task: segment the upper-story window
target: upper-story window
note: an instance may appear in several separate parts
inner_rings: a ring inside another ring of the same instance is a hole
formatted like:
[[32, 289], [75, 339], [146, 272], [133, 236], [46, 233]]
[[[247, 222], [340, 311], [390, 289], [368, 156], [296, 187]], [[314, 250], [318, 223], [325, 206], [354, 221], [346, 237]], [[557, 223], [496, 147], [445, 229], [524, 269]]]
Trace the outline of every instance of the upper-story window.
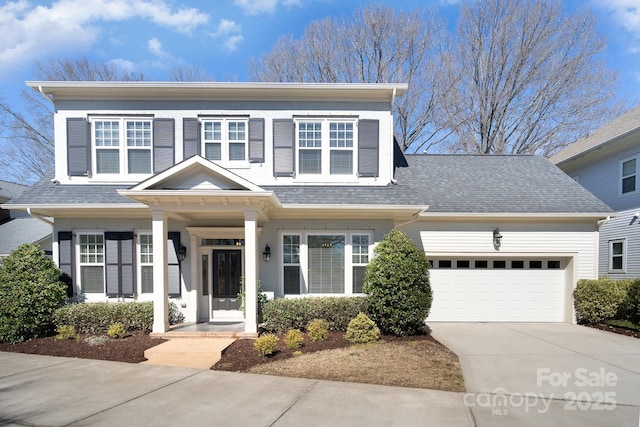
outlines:
[[621, 194], [625, 194], [634, 193], [636, 190], [637, 162], [636, 157], [624, 160], [621, 163]]
[[204, 120], [202, 128], [203, 134], [202, 140], [204, 157], [213, 161], [232, 162], [247, 161], [248, 129], [248, 121], [245, 119], [212, 119], [210, 120]]
[[356, 128], [354, 120], [313, 119], [315, 120], [298, 120], [297, 125], [297, 165], [299, 174], [349, 175], [354, 175], [354, 145]]
[[150, 120], [128, 119], [110, 119], [96, 119], [93, 123], [93, 138], [95, 155], [94, 174], [151, 174], [152, 156], [152, 128]]

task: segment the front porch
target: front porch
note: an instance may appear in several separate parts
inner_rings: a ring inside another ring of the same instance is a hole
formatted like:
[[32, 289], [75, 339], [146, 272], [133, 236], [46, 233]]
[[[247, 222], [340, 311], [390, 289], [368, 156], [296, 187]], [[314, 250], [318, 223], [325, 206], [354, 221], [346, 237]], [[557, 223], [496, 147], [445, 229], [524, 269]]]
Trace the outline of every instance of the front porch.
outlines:
[[153, 332], [149, 335], [154, 338], [174, 339], [175, 338], [222, 338], [249, 339], [258, 338], [258, 332], [245, 332], [245, 321], [237, 322], [213, 322], [191, 323], [183, 323], [175, 325], [171, 325], [168, 331], [164, 332]]

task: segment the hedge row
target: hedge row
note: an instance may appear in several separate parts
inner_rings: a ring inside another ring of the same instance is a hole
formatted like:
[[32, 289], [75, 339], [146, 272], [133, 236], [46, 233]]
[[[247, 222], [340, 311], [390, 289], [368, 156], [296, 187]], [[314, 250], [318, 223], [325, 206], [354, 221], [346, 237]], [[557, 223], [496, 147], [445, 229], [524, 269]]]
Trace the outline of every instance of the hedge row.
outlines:
[[282, 298], [271, 300], [265, 303], [263, 314], [263, 328], [268, 331], [278, 333], [284, 333], [291, 329], [298, 329], [305, 330], [312, 319], [322, 319], [326, 321], [329, 330], [346, 332], [349, 322], [361, 312], [366, 312], [366, 297], [303, 297], [301, 298]]
[[594, 280], [583, 279], [579, 280], [573, 294], [577, 322], [583, 324], [593, 324], [616, 318], [626, 318], [632, 308], [628, 301], [628, 289], [638, 279], [632, 279], [614, 280], [606, 278]]

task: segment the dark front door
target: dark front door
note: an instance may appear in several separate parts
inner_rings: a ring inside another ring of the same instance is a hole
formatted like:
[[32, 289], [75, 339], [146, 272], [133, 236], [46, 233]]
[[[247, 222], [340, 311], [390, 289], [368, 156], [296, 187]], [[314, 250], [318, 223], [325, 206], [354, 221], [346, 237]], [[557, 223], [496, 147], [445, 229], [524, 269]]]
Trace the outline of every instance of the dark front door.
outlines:
[[213, 310], [239, 310], [241, 306], [241, 302], [237, 295], [242, 291], [241, 279], [242, 275], [242, 254], [241, 250], [213, 250], [213, 292], [212, 296]]

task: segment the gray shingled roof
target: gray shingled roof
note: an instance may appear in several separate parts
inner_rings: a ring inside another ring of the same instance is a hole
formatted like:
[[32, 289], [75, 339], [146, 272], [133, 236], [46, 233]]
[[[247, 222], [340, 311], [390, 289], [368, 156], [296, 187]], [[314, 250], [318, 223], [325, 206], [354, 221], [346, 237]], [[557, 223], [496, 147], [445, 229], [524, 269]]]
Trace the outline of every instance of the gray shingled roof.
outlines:
[[16, 218], [0, 225], [0, 255], [7, 255], [23, 243], [35, 243], [40, 241], [52, 233], [52, 227], [37, 219], [28, 217]]
[[0, 201], [6, 201], [11, 199], [17, 196], [26, 190], [28, 186], [7, 181], [0, 180]]
[[[396, 168], [396, 184], [381, 187], [371, 186], [264, 186], [264, 190], [273, 191], [283, 204], [333, 205], [381, 205], [430, 206], [428, 212], [453, 213], [606, 213], [613, 212], [609, 207], [544, 158], [536, 156], [478, 156], [456, 155], [408, 155], [409, 168]], [[57, 185], [47, 180], [42, 180], [9, 204], [37, 204], [136, 203], [116, 193], [122, 186], [76, 185]]]

